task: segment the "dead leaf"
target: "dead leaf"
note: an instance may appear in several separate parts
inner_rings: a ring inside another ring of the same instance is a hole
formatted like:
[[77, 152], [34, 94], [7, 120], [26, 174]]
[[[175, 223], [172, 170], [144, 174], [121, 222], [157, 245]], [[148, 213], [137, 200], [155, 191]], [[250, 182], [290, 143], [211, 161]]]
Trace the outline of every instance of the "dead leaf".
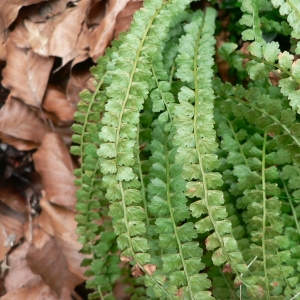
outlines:
[[100, 24], [105, 15], [105, 9], [107, 2], [108, 1], [99, 0], [95, 0], [91, 5], [88, 13], [87, 20], [87, 24], [90, 29], [92, 29]]
[[6, 246], [6, 241], [7, 237], [8, 237], [4, 226], [0, 220], [0, 261], [3, 261], [5, 258], [6, 254], [10, 249], [11, 248]]
[[133, 277], [140, 277], [144, 275], [144, 274], [140, 267], [138, 267], [140, 266], [136, 264], [132, 269], [132, 273]]
[[58, 297], [50, 287], [43, 283], [37, 284], [39, 285], [28, 287], [22, 287], [16, 290], [14, 290], [1, 297], [1, 300], [10, 300], [14, 299], [23, 300], [29, 300], [27, 299], [34, 300], [40, 300], [44, 299], [51, 300], [59, 300], [59, 298]]
[[[25, 242], [15, 249], [8, 257], [8, 264], [10, 269], [6, 276], [4, 280], [6, 289], [8, 293], [12, 291], [17, 290], [23, 287], [32, 287], [43, 282], [41, 276], [33, 273], [27, 264], [26, 257], [29, 247], [29, 242]], [[13, 297], [9, 299], [14, 299]]]
[[84, 274], [85, 268], [80, 267], [81, 262], [85, 256], [78, 251], [82, 248], [82, 245], [77, 241], [78, 237], [76, 233], [77, 224], [75, 221], [75, 212], [67, 210], [63, 207], [60, 207], [56, 205], [52, 205], [44, 196], [40, 202], [40, 204], [44, 212], [47, 213], [51, 220], [51, 223], [56, 240], [66, 260], [70, 271], [85, 280]]
[[10, 25], [14, 22], [17, 17], [19, 11], [22, 6], [26, 6], [31, 5], [45, 0], [7, 0], [5, 1], [1, 1], [0, 4], [0, 24], [2, 24], [2, 28], [0, 32], [7, 30]]
[[232, 273], [233, 272], [232, 268], [230, 264], [225, 264], [225, 265], [222, 270], [224, 274], [225, 273]]
[[23, 9], [23, 13], [27, 18], [36, 23], [40, 23], [50, 19], [64, 12], [67, 8], [68, 4], [72, 4], [70, 3], [75, 2], [78, 0], [53, 0], [49, 1], [44, 1], [42, 2], [38, 5], [33, 6]]
[[31, 109], [23, 103], [10, 96], [7, 100], [5, 104], [0, 110], [0, 137], [3, 142], [10, 144], [14, 146], [19, 150], [30, 150], [35, 148], [42, 143], [44, 137], [47, 132], [49, 132], [49, 127], [44, 124], [41, 119], [37, 116], [36, 112]]
[[[83, 30], [83, 23], [85, 19], [89, 3], [89, 0], [83, 0], [78, 2], [77, 6], [69, 8], [65, 10], [54, 18], [52, 18], [46, 22], [40, 23], [35, 23], [29, 20], [26, 20], [25, 25], [29, 33], [30, 44], [34, 52], [42, 56], [55, 56], [63, 58], [61, 67], [78, 56], [78, 51], [85, 49], [87, 53], [88, 41], [87, 37], [78, 38]], [[83, 34], [87, 34], [86, 30]]]
[[83, 89], [87, 88], [87, 82], [89, 79], [91, 75], [89, 68], [91, 66], [85, 63], [79, 63], [79, 62], [72, 68], [70, 78], [67, 85], [67, 100], [75, 104], [74, 105], [78, 103], [80, 99], [79, 94]]
[[40, 56], [32, 51], [31, 49], [23, 49], [18, 47], [10, 41], [7, 46], [7, 64], [3, 71], [3, 76], [2, 85], [10, 91], [12, 96], [21, 99], [24, 103], [40, 108], [44, 95], [49, 77], [50, 72], [53, 66], [54, 58], [51, 57], [47, 58]]
[[156, 269], [156, 265], [152, 264], [145, 264], [147, 265], [143, 265], [145, 266], [143, 267], [148, 274], [148, 275], [152, 276]]
[[282, 75], [279, 69], [279, 71], [274, 70], [270, 72], [269, 72], [268, 76], [273, 86], [278, 86], [279, 82], [282, 78]]
[[132, 257], [128, 258], [130, 257], [121, 256], [120, 258], [121, 262], [127, 263], [133, 260], [133, 258]]
[[130, 27], [133, 17], [134, 13], [138, 10], [143, 6], [143, 0], [130, 0], [127, 4], [125, 8], [118, 14], [116, 21], [114, 36], [114, 39], [118, 38], [118, 37], [121, 32], [128, 31]]
[[[3, 225], [7, 236], [4, 242], [4, 245], [10, 250], [11, 247], [17, 245], [20, 240], [20, 239], [24, 237], [23, 223], [20, 221], [14, 218], [5, 215], [1, 213], [0, 215], [2, 227]], [[1, 237], [1, 243], [0, 243], [2, 246], [2, 239]]]
[[35, 227], [33, 233], [33, 240], [30, 246], [26, 257], [29, 268], [36, 274], [40, 275], [45, 283], [51, 287], [60, 297], [64, 294], [65, 295], [63, 299], [71, 299], [71, 292], [75, 287], [77, 285], [83, 282], [83, 279], [70, 272], [64, 256], [55, 238], [51, 237], [42, 229]]
[[73, 166], [70, 154], [68, 149], [61, 138], [56, 134], [50, 133], [45, 136], [42, 144], [37, 151], [33, 155], [36, 171], [41, 175], [47, 196], [50, 202], [73, 209], [76, 204], [76, 196], [75, 198], [76, 188], [74, 184]]
[[98, 27], [93, 30], [89, 37], [90, 51], [89, 53], [92, 59], [96, 62], [98, 58], [104, 54], [105, 50], [110, 43], [114, 35], [115, 24], [117, 16], [124, 8], [129, 1], [130, 0], [110, 0], [107, 8], [105, 16]]
[[50, 119], [57, 125], [62, 125], [67, 122], [68, 123], [72, 122], [74, 114], [76, 110], [76, 106], [72, 103], [69, 101], [67, 101], [65, 93], [64, 93], [54, 86], [52, 85], [48, 85], [44, 98], [43, 103], [43, 108], [48, 112], [54, 114], [55, 119]]

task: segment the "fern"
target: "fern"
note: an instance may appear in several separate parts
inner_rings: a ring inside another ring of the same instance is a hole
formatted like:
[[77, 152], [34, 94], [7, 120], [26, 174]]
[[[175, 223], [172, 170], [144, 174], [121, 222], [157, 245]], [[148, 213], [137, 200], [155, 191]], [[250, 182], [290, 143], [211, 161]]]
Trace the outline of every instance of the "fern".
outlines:
[[[228, 77], [234, 84], [220, 81], [218, 68], [214, 61], [216, 43], [215, 28], [220, 29], [216, 11], [212, 7], [194, 11], [188, 7], [190, 0], [147, 0], [142, 9], [135, 14], [130, 31], [115, 42], [92, 70], [95, 81], [95, 91], [83, 91], [75, 118], [72, 153], [81, 157], [81, 167], [75, 172], [78, 189], [77, 219], [79, 239], [83, 245], [82, 252], [89, 255], [81, 265], [89, 267], [85, 274], [90, 277], [86, 287], [96, 290], [89, 299], [114, 299], [113, 288], [118, 279], [123, 280], [131, 299], [185, 299], [189, 300], [224, 299], [296, 299], [300, 294], [299, 272], [298, 268], [300, 232], [300, 152], [299, 95], [300, 73], [297, 58], [298, 22], [295, 17], [299, 10], [294, 0], [282, 1], [250, 0], [234, 2], [235, 9], [240, 9], [240, 23], [244, 44], [224, 43], [218, 50], [220, 57], [232, 67]], [[291, 37], [290, 50], [281, 51], [282, 44], [274, 38], [282, 35]], [[211, 1], [220, 9], [232, 9], [232, 2]], [[240, 41], [240, 35], [235, 34], [230, 40]], [[121, 260], [124, 267], [122, 272], [119, 267]]]

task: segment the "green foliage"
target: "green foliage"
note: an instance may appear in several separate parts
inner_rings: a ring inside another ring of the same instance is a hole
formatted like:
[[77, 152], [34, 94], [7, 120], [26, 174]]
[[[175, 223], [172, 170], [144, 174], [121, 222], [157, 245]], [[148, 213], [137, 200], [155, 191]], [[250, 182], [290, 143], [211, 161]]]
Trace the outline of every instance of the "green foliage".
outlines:
[[[96, 290], [89, 299], [114, 299], [113, 288], [118, 279], [124, 280], [131, 299], [185, 299], [189, 300], [230, 299], [296, 299], [300, 293], [299, 273], [300, 209], [300, 96], [300, 65], [295, 55], [298, 51], [299, 4], [295, 0], [275, 1], [259, 0], [211, 2], [220, 9], [239, 9], [241, 36], [233, 32], [231, 40], [248, 42], [243, 45], [224, 43], [218, 50], [219, 57], [232, 66], [227, 75], [215, 62], [215, 32], [217, 11], [211, 7], [194, 11], [189, 8], [190, 0], [147, 0], [142, 9], [135, 14], [130, 31], [115, 42], [92, 70], [95, 81], [95, 92], [83, 91], [75, 118], [72, 153], [81, 157], [81, 167], [75, 172], [78, 189], [77, 219], [79, 239], [83, 245], [81, 252], [89, 255], [82, 264], [89, 267], [85, 274], [90, 278], [86, 287]], [[280, 36], [291, 37], [290, 49], [280, 43]], [[221, 78], [226, 78], [231, 82], [222, 82]], [[125, 266], [121, 272], [120, 260]]]

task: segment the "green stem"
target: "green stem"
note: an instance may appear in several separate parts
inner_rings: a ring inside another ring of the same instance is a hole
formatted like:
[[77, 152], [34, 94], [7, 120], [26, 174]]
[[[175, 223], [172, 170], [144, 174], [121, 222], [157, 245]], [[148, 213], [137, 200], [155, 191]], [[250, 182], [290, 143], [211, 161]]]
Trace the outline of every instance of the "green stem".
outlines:
[[234, 137], [237, 143], [241, 154], [244, 160], [245, 164], [248, 168], [251, 173], [251, 170], [248, 163], [243, 151], [241, 144], [240, 144], [234, 129], [231, 121], [227, 118], [226, 117], [227, 123], [228, 123], [230, 127]]
[[234, 101], [240, 103], [253, 109], [259, 112], [264, 116], [268, 117], [269, 118], [273, 121], [279, 126], [289, 135], [299, 148], [300, 148], [300, 142], [285, 125], [282, 124], [279, 120], [262, 109], [248, 102], [242, 100], [233, 96], [229, 96], [218, 92], [219, 91], [215, 91], [216, 94], [224, 98], [233, 100]]
[[294, 220], [296, 225], [299, 236], [300, 236], [300, 226], [298, 220], [296, 211], [294, 206], [290, 195], [286, 185], [281, 176], [280, 176], [284, 189], [292, 211]]
[[270, 299], [270, 295], [268, 279], [267, 257], [266, 250], [266, 225], [267, 219], [266, 221], [267, 215], [266, 217], [267, 213], [266, 203], [267, 201], [265, 189], [266, 189], [265, 172], [266, 147], [267, 141], [267, 134], [265, 131], [264, 136], [263, 146], [262, 157], [262, 179], [263, 199], [263, 215], [262, 242], [263, 262], [266, 291], [267, 292], [266, 297], [266, 299]]
[[178, 233], [177, 227], [176, 226], [176, 222], [174, 216], [174, 212], [173, 214], [174, 209], [171, 204], [170, 193], [170, 172], [169, 174], [170, 169], [169, 154], [167, 147], [167, 138], [165, 135], [165, 141], [164, 146], [166, 158], [167, 184], [167, 200], [169, 211], [173, 226], [175, 236], [177, 243], [178, 248], [181, 261], [183, 265], [184, 272], [187, 282], [187, 287], [189, 291], [189, 295], [190, 295], [192, 300], [196, 300], [196, 299], [192, 290], [191, 287], [190, 279], [188, 273], [186, 264], [183, 253], [182, 247]]

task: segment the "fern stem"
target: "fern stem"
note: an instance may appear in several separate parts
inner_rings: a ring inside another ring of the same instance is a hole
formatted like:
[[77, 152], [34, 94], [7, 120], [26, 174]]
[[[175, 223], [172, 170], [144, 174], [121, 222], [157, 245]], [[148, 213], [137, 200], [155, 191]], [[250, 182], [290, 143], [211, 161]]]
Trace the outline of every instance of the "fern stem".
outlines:
[[[143, 175], [141, 167], [141, 163], [140, 156], [138, 153], [137, 157], [138, 169], [141, 185], [141, 190], [143, 205], [144, 211], [145, 209], [146, 220], [148, 228], [149, 228], [150, 224], [148, 212], [148, 208], [147, 204], [145, 188], [144, 182]], [[138, 144], [139, 146], [139, 138], [140, 126], [138, 123], [137, 134], [137, 138]]]
[[172, 84], [174, 76], [176, 70], [175, 61], [174, 64], [172, 66], [170, 74], [169, 83]]
[[170, 121], [172, 125], [172, 119], [171, 114], [168, 103], [166, 101], [164, 95], [165, 94], [161, 91], [158, 79], [156, 75], [155, 70], [153, 67], [153, 64], [151, 64], [151, 70], [157, 87], [161, 95], [161, 97], [167, 110], [170, 120]]
[[240, 143], [238, 139], [235, 131], [233, 127], [232, 123], [229, 119], [229, 118], [226, 117], [227, 123], [228, 123], [230, 127], [234, 137], [237, 143], [241, 154], [244, 160], [245, 164], [248, 168], [251, 173], [251, 170], [249, 166], [248, 162], [245, 156], [244, 152]]
[[[227, 260], [231, 262], [231, 258], [230, 257], [225, 249], [224, 243], [218, 230], [217, 225], [212, 215], [208, 201], [208, 191], [206, 179], [206, 174], [203, 165], [201, 152], [199, 142], [199, 138], [197, 134], [198, 130], [197, 119], [198, 113], [201, 109], [201, 103], [202, 101], [199, 96], [199, 82], [197, 74], [198, 64], [197, 66], [198, 60], [198, 50], [202, 34], [203, 29], [205, 22], [203, 17], [203, 19], [199, 32], [196, 42], [194, 53], [193, 66], [194, 79], [195, 93], [194, 118], [193, 122], [194, 132], [194, 137], [196, 146], [196, 150], [199, 161], [200, 173], [201, 171], [204, 192], [204, 196], [203, 198], [208, 214], [210, 220], [213, 225], [216, 235], [222, 248]], [[236, 269], [235, 264], [231, 263], [231, 266], [235, 274], [239, 274], [238, 270]]]
[[240, 103], [253, 109], [259, 112], [263, 115], [266, 116], [276, 123], [279, 126], [289, 135], [299, 148], [300, 148], [300, 141], [292, 134], [291, 130], [290, 130], [276, 118], [268, 113], [262, 109], [248, 102], [242, 100], [235, 97], [226, 95], [218, 92], [219, 91], [215, 91], [217, 95], [218, 95], [224, 98], [230, 99], [236, 102]]
[[291, 208], [293, 215], [294, 220], [296, 225], [299, 236], [300, 236], [300, 224], [299, 224], [296, 211], [292, 201], [291, 198], [290, 194], [284, 181], [281, 176], [280, 176], [284, 189], [285, 192]]
[[185, 260], [183, 254], [182, 248], [176, 225], [176, 222], [174, 217], [173, 208], [171, 204], [170, 193], [170, 170], [169, 153], [167, 147], [167, 139], [165, 136], [164, 150], [165, 148], [166, 161], [167, 181], [167, 201], [171, 219], [172, 221], [173, 226], [178, 248], [180, 257], [183, 265], [184, 272], [187, 282], [187, 286], [192, 300], [196, 300], [192, 291], [189, 277]]
[[263, 262], [264, 269], [265, 281], [265, 285], [267, 292], [266, 299], [270, 299], [269, 285], [268, 280], [268, 276], [266, 246], [266, 221], [267, 223], [266, 217], [267, 213], [266, 202], [267, 202], [265, 189], [266, 187], [265, 171], [266, 157], [266, 155], [267, 133], [265, 131], [264, 136], [263, 144], [262, 159], [262, 178], [263, 198], [263, 215], [262, 242]]
[[[153, 22], [159, 13], [170, 1], [166, 1], [155, 13], [150, 21], [140, 42], [140, 44], [136, 54], [132, 70], [130, 75], [129, 80], [128, 86], [126, 92], [125, 99], [123, 100], [122, 107], [119, 118], [119, 120], [116, 137], [116, 149], [118, 149], [118, 146], [120, 138], [120, 132], [122, 123], [122, 119], [127, 102], [130, 94], [130, 90], [133, 82], [133, 78], [136, 72], [137, 66], [141, 53], [145, 40], [150, 29], [153, 23]], [[119, 157], [116, 157], [116, 162], [118, 158]], [[118, 163], [115, 164], [118, 165]]]
[[282, 71], [282, 72], [286, 74], [290, 77], [296, 82], [300, 85], [300, 78], [297, 78], [294, 74], [293, 76], [292, 72], [291, 72], [275, 63], [270, 62], [263, 59], [250, 54], [246, 54], [239, 52], [241, 51], [236, 51], [237, 54], [242, 57], [245, 58], [256, 61], [260, 63], [271, 66]]

